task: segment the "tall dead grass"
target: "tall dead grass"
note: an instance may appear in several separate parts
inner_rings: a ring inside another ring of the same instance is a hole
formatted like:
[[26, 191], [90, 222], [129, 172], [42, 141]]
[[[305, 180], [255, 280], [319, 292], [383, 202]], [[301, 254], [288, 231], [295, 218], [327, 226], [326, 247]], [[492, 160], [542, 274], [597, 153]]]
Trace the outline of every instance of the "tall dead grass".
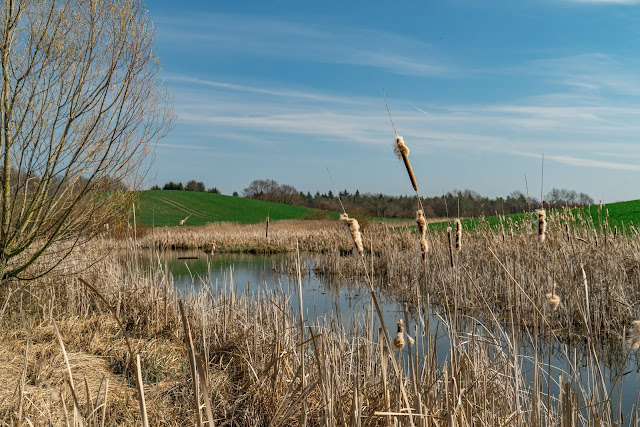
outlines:
[[[424, 262], [413, 231], [371, 226], [362, 232], [363, 253], [351, 254], [352, 242], [339, 221], [315, 234], [292, 224], [288, 239], [308, 233], [308, 243], [322, 236], [333, 248], [316, 261], [315, 272], [369, 283], [376, 292], [407, 302], [407, 311], [396, 318], [404, 322], [395, 337], [404, 344], [394, 347], [382, 329], [381, 318], [373, 308], [352, 314], [355, 322], [343, 322], [341, 315], [319, 318], [299, 317], [290, 299], [293, 290], [275, 286], [275, 292], [259, 287], [250, 294], [238, 293], [233, 283], [207, 284], [185, 295], [178, 291], [160, 259], [150, 268], [141, 268], [136, 254], [141, 242], [132, 241], [123, 256], [109, 256], [81, 276], [99, 290], [118, 317], [138, 356], [146, 411], [141, 411], [137, 396], [135, 364], [122, 332], [110, 311], [77, 277], [74, 264], [83, 265], [95, 254], [79, 254], [66, 265], [70, 276], [47, 277], [31, 282], [8, 282], [0, 290], [0, 416], [6, 425], [35, 424], [140, 425], [142, 412], [147, 414], [150, 425], [196, 423], [231, 425], [296, 425], [303, 421], [310, 425], [610, 425], [622, 419], [620, 399], [615, 393], [625, 379], [622, 371], [606, 372], [611, 366], [623, 366], [637, 346], [637, 301], [640, 294], [639, 236], [619, 232], [614, 240], [608, 228], [596, 229], [588, 218], [550, 211], [544, 243], [538, 239], [533, 215], [530, 222], [508, 224], [513, 233], [505, 234], [486, 225], [465, 232], [465, 246], [453, 252], [449, 234], [430, 230], [432, 250]], [[277, 242], [279, 232], [277, 221], [270, 225], [270, 244]], [[559, 352], [565, 366], [554, 366], [549, 356], [551, 351]], [[226, 244], [205, 235], [205, 248]], [[231, 225], [215, 230], [233, 241]], [[562, 302], [550, 308], [548, 290]], [[257, 237], [265, 244], [263, 224], [258, 226]], [[522, 346], [527, 341], [534, 347], [533, 355]], [[242, 234], [237, 241], [246, 242], [253, 238]], [[637, 417], [635, 406], [625, 417]], [[54, 321], [65, 350], [58, 342]], [[184, 319], [177, 307], [183, 301]]]

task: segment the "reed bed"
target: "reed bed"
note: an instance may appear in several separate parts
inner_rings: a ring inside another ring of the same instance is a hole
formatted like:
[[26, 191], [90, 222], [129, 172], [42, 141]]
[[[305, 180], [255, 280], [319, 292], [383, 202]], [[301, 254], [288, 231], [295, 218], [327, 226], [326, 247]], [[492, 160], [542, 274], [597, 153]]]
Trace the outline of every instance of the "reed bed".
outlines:
[[[414, 230], [370, 228], [362, 234], [364, 255], [346, 255], [337, 249], [317, 261], [316, 271], [350, 276], [365, 282], [372, 261], [376, 290], [408, 302], [403, 321], [396, 346], [386, 340], [374, 308], [354, 314], [355, 321], [343, 323], [340, 316], [300, 320], [289, 289], [238, 293], [231, 282], [214, 287], [211, 282], [182, 295], [160, 261], [150, 270], [139, 267], [136, 244], [128, 248], [124, 263], [109, 256], [81, 276], [96, 287], [114, 309], [140, 360], [148, 425], [207, 422], [204, 407], [209, 402], [214, 423], [224, 425], [429, 425], [559, 425], [570, 421], [580, 425], [610, 425], [620, 417], [611, 389], [602, 378], [603, 354], [596, 338], [604, 335], [618, 341], [620, 351], [608, 355], [619, 364], [630, 356], [637, 340], [634, 284], [640, 274], [636, 235], [619, 235], [596, 247], [594, 234], [582, 220], [561, 212], [549, 214], [546, 240], [543, 247], [532, 224], [516, 224], [513, 238], [488, 228], [465, 232], [465, 243], [460, 251], [450, 251], [448, 234], [430, 232], [431, 250], [424, 266]], [[88, 425], [141, 424], [133, 360], [114, 316], [75, 275], [9, 284], [0, 291], [0, 377], [0, 419], [7, 425], [81, 422]], [[549, 352], [570, 338], [583, 343], [573, 355], [565, 353], [566, 367], [553, 367], [544, 361], [544, 352], [524, 353], [518, 346], [526, 339]], [[556, 311], [549, 310], [545, 294], [554, 291], [562, 299]], [[190, 347], [178, 306], [182, 299], [192, 338]], [[200, 362], [202, 378], [189, 367], [190, 353]], [[66, 349], [68, 364], [56, 339], [54, 321]], [[201, 411], [194, 409], [194, 383], [201, 385], [198, 392]], [[625, 325], [630, 329], [628, 347], [623, 346]], [[585, 373], [577, 368], [580, 363], [589, 363], [593, 368]], [[445, 358], [437, 349], [446, 340]], [[523, 364], [535, 374], [524, 377]], [[454, 269], [449, 263], [452, 252], [456, 258]], [[399, 371], [392, 369], [392, 359], [398, 361]], [[336, 233], [348, 234], [339, 223]]]
[[319, 220], [283, 220], [267, 222], [266, 234], [264, 224], [247, 225], [228, 223], [211, 224], [206, 226], [196, 227], [172, 227], [156, 228], [146, 232], [144, 236], [138, 239], [138, 243], [141, 247], [159, 249], [199, 249], [210, 252], [213, 244], [216, 252], [276, 253], [289, 252], [296, 252], [296, 243], [301, 251], [323, 253], [337, 246], [347, 251], [352, 245], [346, 237], [341, 233], [337, 221]]
[[[375, 241], [374, 256], [366, 263], [372, 263], [377, 284], [381, 289], [392, 288], [395, 295], [404, 292], [403, 299], [416, 304], [419, 299], [425, 301], [428, 292], [431, 304], [468, 312], [489, 309], [499, 318], [507, 319], [511, 309], [520, 326], [531, 327], [536, 320], [543, 327], [550, 326], [562, 337], [623, 340], [623, 331], [640, 317], [640, 257], [638, 236], [632, 232], [614, 234], [595, 228], [589, 219], [561, 210], [548, 213], [544, 241], [540, 241], [536, 228], [537, 217], [531, 216], [531, 221], [501, 224], [493, 228], [486, 225], [474, 230], [465, 230], [464, 247], [453, 251], [451, 231], [431, 231], [429, 238], [432, 247], [424, 267], [419, 241], [413, 230], [373, 230], [363, 235], [366, 247]], [[359, 259], [334, 252], [315, 261], [314, 272], [324, 275], [337, 275], [356, 281], [365, 280]], [[553, 294], [557, 310], [551, 323], [540, 320], [547, 317], [548, 293]], [[503, 228], [512, 229], [513, 233], [502, 233]]]
[[[231, 425], [296, 425], [303, 409], [308, 425], [373, 425], [408, 422], [406, 409], [399, 396], [407, 381], [418, 381], [421, 390], [423, 418], [444, 421], [455, 406], [464, 383], [455, 381], [460, 376], [469, 379], [484, 377], [485, 386], [466, 393], [464, 409], [487, 424], [514, 412], [513, 399], [490, 406], [487, 399], [497, 390], [515, 397], [512, 375], [516, 375], [505, 352], [495, 352], [488, 336], [451, 349], [454, 354], [465, 353], [470, 344], [476, 354], [462, 365], [433, 366], [436, 337], [419, 323], [409, 325], [423, 355], [410, 355], [415, 366], [413, 377], [397, 376], [390, 370], [382, 375], [380, 366], [387, 366], [389, 355], [379, 338], [372, 311], [356, 314], [357, 321], [343, 325], [335, 318], [309, 320], [300, 328], [288, 294], [284, 290], [251, 295], [235, 293], [231, 283], [215, 290], [209, 284], [188, 296], [178, 294], [170, 275], [158, 265], [150, 274], [136, 269], [134, 256], [124, 266], [107, 259], [84, 274], [84, 280], [91, 281], [115, 309], [140, 359], [149, 424], [183, 425], [197, 419], [193, 404], [193, 378], [189, 373], [188, 360], [178, 303], [182, 297], [193, 337], [193, 351], [206, 361], [205, 382], [216, 423]], [[47, 279], [27, 284], [13, 284], [2, 290], [3, 301], [10, 295], [1, 319], [1, 356], [0, 418], [7, 425], [19, 425], [27, 420], [35, 424], [63, 424], [69, 420], [90, 425], [141, 424], [130, 355], [115, 320], [84, 285], [75, 278]], [[55, 338], [57, 326], [66, 351], [62, 351]]]

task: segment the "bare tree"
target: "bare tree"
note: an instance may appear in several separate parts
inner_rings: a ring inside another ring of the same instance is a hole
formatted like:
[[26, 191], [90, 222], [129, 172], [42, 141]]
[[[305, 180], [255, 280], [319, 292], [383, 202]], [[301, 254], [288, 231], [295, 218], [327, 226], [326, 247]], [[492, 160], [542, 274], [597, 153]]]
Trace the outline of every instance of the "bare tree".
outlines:
[[152, 25], [141, 2], [133, 0], [3, 0], [0, 13], [0, 60], [1, 64], [0, 123], [0, 143], [2, 155], [0, 209], [0, 277], [34, 278], [52, 271], [76, 248], [89, 241], [109, 222], [121, 216], [130, 205], [131, 190], [139, 189], [148, 167], [146, 156], [155, 141], [166, 133], [174, 119], [168, 95], [158, 80], [159, 63], [152, 49], [154, 34]]

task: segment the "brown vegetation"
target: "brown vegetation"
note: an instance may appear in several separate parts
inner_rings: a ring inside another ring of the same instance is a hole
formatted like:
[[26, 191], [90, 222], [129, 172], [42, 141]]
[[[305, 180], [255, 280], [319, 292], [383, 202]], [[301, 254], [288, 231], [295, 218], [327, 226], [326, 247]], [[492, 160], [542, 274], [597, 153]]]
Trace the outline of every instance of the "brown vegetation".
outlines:
[[[462, 251], [450, 251], [447, 233], [430, 232], [433, 248], [424, 264], [415, 233], [370, 226], [362, 235], [364, 247], [374, 246], [374, 254], [342, 256], [335, 242], [353, 248], [350, 234], [336, 220], [318, 235], [308, 234], [307, 244], [320, 235], [319, 247], [333, 247], [316, 266], [317, 271], [367, 280], [368, 264], [373, 263], [378, 293], [391, 289], [411, 304], [392, 343], [374, 326], [374, 311], [354, 315], [363, 320], [353, 328], [341, 324], [338, 318], [305, 320], [301, 330], [289, 296], [274, 291], [248, 297], [206, 285], [184, 301], [193, 341], [191, 354], [178, 307], [178, 293], [161, 263], [146, 272], [137, 268], [134, 245], [127, 249], [129, 257], [123, 265], [112, 258], [106, 259], [83, 276], [103, 294], [121, 320], [139, 358], [149, 425], [194, 423], [198, 415], [194, 408], [194, 376], [199, 375], [189, 367], [190, 353], [203, 370], [199, 403], [204, 408], [206, 394], [216, 423], [230, 425], [297, 424], [303, 416], [310, 425], [458, 424], [495, 425], [507, 422], [519, 425], [574, 418], [587, 425], [613, 422], [617, 415], [607, 399], [612, 390], [601, 382], [596, 367], [582, 377], [579, 371], [563, 374], [561, 390], [551, 394], [538, 384], [546, 378], [548, 366], [537, 358], [533, 366], [537, 383], [522, 377], [523, 356], [518, 349], [524, 327], [539, 333], [529, 337], [548, 346], [561, 341], [583, 342], [581, 356], [598, 367], [602, 338], [610, 337], [620, 349], [607, 357], [622, 360], [630, 355], [623, 345], [625, 327], [631, 330], [629, 348], [637, 347], [637, 313], [633, 310], [640, 282], [640, 259], [636, 256], [639, 238], [623, 234], [596, 247], [589, 224], [563, 213], [550, 214], [546, 242], [539, 242], [533, 223], [515, 226], [514, 236], [503, 239], [502, 233], [486, 228], [467, 232]], [[73, 277], [40, 279], [33, 282], [12, 282], [0, 291], [0, 364], [0, 418], [13, 425], [27, 419], [36, 425], [50, 421], [55, 425], [74, 418], [93, 425], [141, 423], [135, 380], [135, 364], [114, 318], [91, 290]], [[309, 232], [306, 222], [270, 223], [270, 238], [276, 240], [284, 228], [299, 236]], [[253, 239], [246, 227], [238, 228], [240, 237], [233, 237], [233, 225], [220, 226], [228, 238], [216, 241], [216, 247]], [[441, 333], [451, 342], [446, 362], [438, 359], [435, 353]], [[62, 350], [56, 339], [54, 321], [65, 346], [74, 387], [70, 383]], [[445, 329], [438, 333], [430, 325], [430, 303]], [[579, 406], [596, 401], [593, 412], [584, 412]], [[265, 240], [264, 224], [254, 226], [260, 239]], [[392, 369], [393, 358], [398, 358], [400, 372]], [[548, 301], [548, 292], [563, 302]], [[456, 257], [453, 270], [448, 262], [451, 255]], [[567, 242], [565, 223], [573, 238]]]

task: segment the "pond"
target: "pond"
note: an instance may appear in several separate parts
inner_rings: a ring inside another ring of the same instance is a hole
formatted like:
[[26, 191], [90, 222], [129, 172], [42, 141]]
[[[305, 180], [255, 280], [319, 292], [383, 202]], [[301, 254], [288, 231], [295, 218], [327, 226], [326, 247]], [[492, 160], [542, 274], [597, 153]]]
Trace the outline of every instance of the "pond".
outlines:
[[[295, 259], [290, 255], [261, 255], [220, 253], [212, 256], [201, 251], [171, 251], [154, 255], [153, 262], [150, 252], [141, 252], [142, 263], [148, 267], [161, 262], [173, 275], [176, 286], [185, 294], [197, 289], [204, 284], [211, 284], [212, 290], [219, 292], [224, 290], [256, 297], [268, 291], [279, 290], [290, 296], [292, 306], [298, 314], [298, 285], [295, 270]], [[329, 319], [338, 319], [346, 329], [358, 325], [371, 325], [373, 318], [373, 327], [378, 328], [379, 323], [373, 307], [368, 285], [351, 283], [335, 277], [325, 277], [314, 275], [313, 268], [315, 255], [303, 255], [302, 293], [303, 313], [306, 322], [313, 324]], [[634, 409], [640, 392], [640, 363], [637, 352], [632, 352], [623, 367], [624, 354], [617, 342], [599, 349], [599, 365], [612, 398], [611, 402], [624, 416], [625, 421]], [[579, 372], [584, 387], [594, 371], [591, 361], [580, 355], [588, 353], [583, 342], [570, 344], [556, 344], [551, 348], [538, 345], [537, 352], [540, 363], [545, 371], [550, 359], [552, 381], [551, 388], [552, 395], [558, 396], [558, 377]], [[411, 314], [411, 323], [418, 321], [423, 327], [427, 320], [433, 337], [437, 336], [436, 344], [438, 363], [445, 361], [449, 356], [450, 343], [446, 334], [446, 326], [435, 308], [414, 309]], [[516, 334], [518, 350], [521, 355], [520, 362], [525, 379], [532, 382], [531, 370], [536, 349], [530, 333], [519, 330]], [[403, 303], [381, 292], [378, 296], [386, 326], [393, 337], [396, 321], [404, 318]], [[460, 336], [482, 333], [476, 321], [470, 321], [468, 325], [459, 325]], [[493, 333], [499, 332], [497, 327], [489, 331]], [[546, 372], [543, 387], [546, 392]], [[616, 386], [613, 391], [611, 385], [615, 380]]]

